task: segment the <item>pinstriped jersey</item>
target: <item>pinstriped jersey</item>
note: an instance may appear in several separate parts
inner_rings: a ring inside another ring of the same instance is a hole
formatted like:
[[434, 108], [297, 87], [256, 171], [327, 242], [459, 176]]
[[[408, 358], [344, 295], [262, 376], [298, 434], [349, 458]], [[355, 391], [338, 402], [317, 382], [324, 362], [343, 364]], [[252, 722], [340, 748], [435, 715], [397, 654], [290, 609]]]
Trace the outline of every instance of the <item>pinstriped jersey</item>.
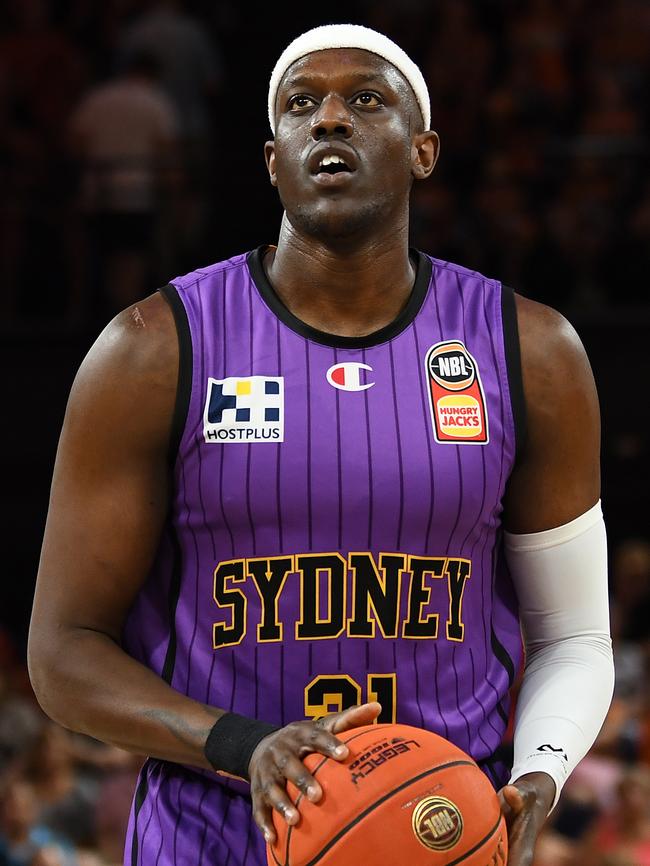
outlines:
[[[284, 306], [266, 277], [261, 248], [173, 280], [163, 291], [173, 310], [179, 334], [180, 368], [174, 431], [173, 489], [170, 516], [152, 569], [130, 612], [124, 631], [124, 648], [184, 694], [205, 703], [281, 725], [377, 698], [383, 707], [380, 719], [424, 727], [447, 737], [482, 763], [488, 761], [502, 740], [508, 717], [508, 692], [522, 659], [517, 604], [501, 548], [502, 497], [515, 460], [522, 399], [513, 291], [471, 270], [411, 250], [417, 276], [409, 301], [395, 322], [365, 338], [326, 335], [300, 321]], [[245, 785], [214, 777], [219, 811]], [[143, 821], [133, 815], [131, 833]], [[147, 787], [141, 783], [141, 808]]]

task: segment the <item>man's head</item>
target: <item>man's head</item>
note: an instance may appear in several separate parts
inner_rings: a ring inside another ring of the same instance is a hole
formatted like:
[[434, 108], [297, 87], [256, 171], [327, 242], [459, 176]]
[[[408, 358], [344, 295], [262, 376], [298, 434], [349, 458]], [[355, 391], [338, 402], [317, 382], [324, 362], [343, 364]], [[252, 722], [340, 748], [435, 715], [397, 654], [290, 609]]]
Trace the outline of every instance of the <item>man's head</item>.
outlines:
[[355, 25], [328, 25], [301, 35], [283, 52], [272, 74], [269, 89], [269, 119], [276, 138], [264, 146], [272, 184], [277, 186], [289, 220], [309, 234], [340, 238], [371, 231], [395, 217], [407, 216], [409, 194], [413, 179], [424, 179], [432, 172], [438, 153], [438, 135], [429, 130], [430, 114], [428, 92], [420, 71], [401, 49], [381, 34]]

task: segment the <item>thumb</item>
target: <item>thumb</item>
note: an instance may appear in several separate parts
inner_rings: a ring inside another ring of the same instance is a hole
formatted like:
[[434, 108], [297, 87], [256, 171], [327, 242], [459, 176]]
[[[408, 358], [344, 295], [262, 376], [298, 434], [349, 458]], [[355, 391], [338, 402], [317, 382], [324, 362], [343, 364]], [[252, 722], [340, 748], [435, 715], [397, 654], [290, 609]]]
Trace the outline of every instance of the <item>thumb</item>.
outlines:
[[324, 720], [324, 725], [331, 733], [336, 734], [340, 733], [349, 729], [373, 723], [380, 713], [382, 708], [378, 702], [371, 702], [357, 706], [352, 707], [340, 713], [333, 714]]
[[525, 804], [523, 794], [515, 785], [505, 785], [498, 793], [498, 797], [501, 811], [505, 818], [508, 826], [523, 809]]

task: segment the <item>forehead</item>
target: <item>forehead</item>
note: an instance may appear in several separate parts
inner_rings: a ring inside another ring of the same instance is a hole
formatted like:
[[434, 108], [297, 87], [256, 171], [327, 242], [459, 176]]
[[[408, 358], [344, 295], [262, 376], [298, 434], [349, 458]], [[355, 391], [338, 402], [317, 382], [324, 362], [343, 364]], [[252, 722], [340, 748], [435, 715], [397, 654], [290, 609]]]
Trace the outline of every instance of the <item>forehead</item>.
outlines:
[[309, 84], [320, 87], [354, 85], [373, 82], [389, 87], [401, 95], [408, 97], [411, 91], [410, 86], [400, 72], [390, 63], [383, 58], [366, 50], [354, 48], [339, 48], [315, 51], [295, 61], [285, 72], [278, 88], [278, 93]]

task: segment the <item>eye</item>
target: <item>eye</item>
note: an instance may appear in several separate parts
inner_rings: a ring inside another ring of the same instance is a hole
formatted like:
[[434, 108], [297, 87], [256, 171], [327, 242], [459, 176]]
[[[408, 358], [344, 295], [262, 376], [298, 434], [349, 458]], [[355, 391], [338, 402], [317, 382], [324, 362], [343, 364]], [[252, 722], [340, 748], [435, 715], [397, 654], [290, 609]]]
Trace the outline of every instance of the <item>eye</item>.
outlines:
[[315, 105], [315, 100], [312, 98], [303, 94], [298, 94], [292, 97], [291, 97], [288, 103], [288, 108], [290, 112], [307, 108], [311, 105]]
[[361, 105], [365, 107], [377, 107], [384, 104], [379, 96], [373, 92], [365, 91], [354, 96], [351, 101], [354, 104]]

